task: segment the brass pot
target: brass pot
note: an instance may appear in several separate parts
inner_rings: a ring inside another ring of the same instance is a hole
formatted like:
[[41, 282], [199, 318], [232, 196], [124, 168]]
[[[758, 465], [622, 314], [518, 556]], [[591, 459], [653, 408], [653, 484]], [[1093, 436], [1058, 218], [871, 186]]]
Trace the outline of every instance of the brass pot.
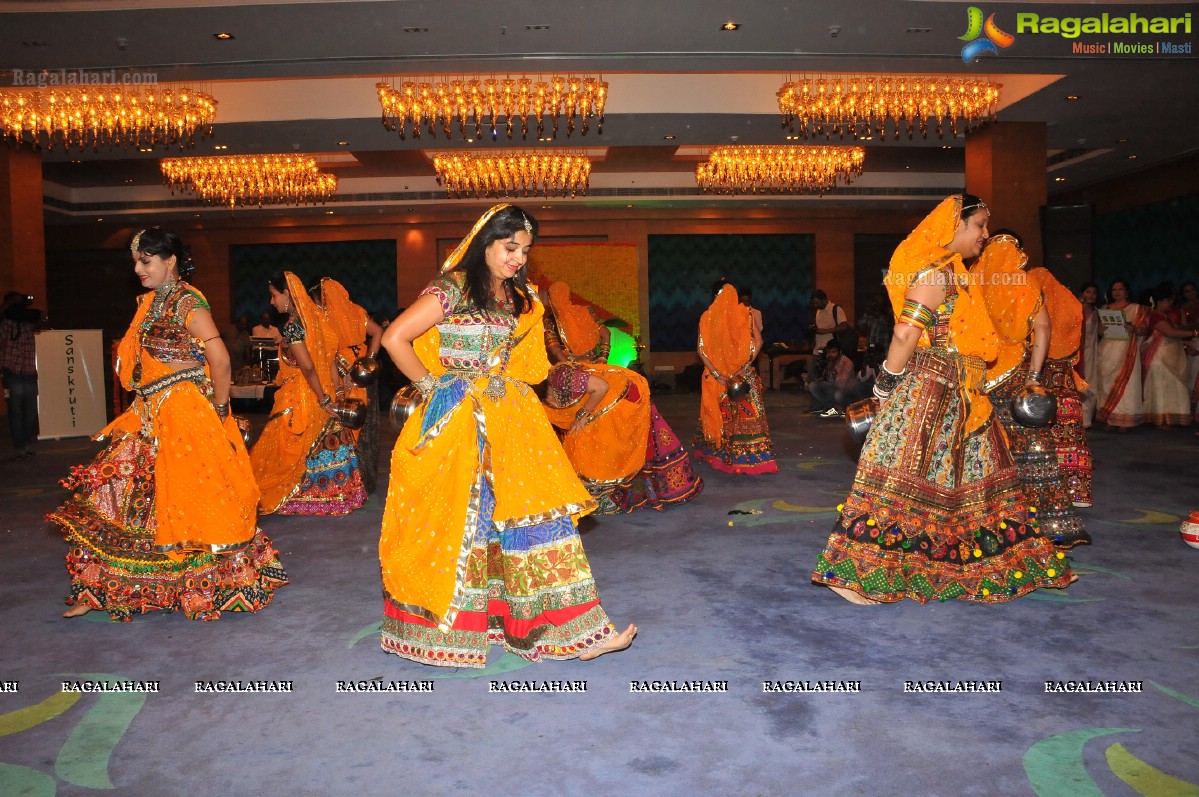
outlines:
[[1026, 427], [1039, 427], [1047, 425], [1055, 419], [1057, 410], [1055, 395], [1048, 389], [1039, 385], [1027, 385], [1015, 392], [1011, 402], [1011, 415], [1017, 422]]
[[852, 435], [858, 444], [863, 444], [880, 408], [880, 401], [875, 397], [870, 397], [858, 401], [847, 407], [845, 414], [847, 424]]
[[414, 414], [424, 399], [416, 387], [409, 385], [396, 392], [391, 402], [389, 410], [389, 419], [392, 427], [397, 433], [401, 431], [410, 416]]
[[349, 374], [351, 381], [356, 385], [360, 387], [366, 387], [378, 380], [380, 372], [380, 365], [373, 357], [367, 356], [363, 356], [358, 358], [351, 366]]
[[332, 412], [344, 426], [350, 429], [357, 429], [362, 427], [366, 418], [366, 406], [364, 401], [352, 398], [347, 398], [335, 402], [332, 408]]

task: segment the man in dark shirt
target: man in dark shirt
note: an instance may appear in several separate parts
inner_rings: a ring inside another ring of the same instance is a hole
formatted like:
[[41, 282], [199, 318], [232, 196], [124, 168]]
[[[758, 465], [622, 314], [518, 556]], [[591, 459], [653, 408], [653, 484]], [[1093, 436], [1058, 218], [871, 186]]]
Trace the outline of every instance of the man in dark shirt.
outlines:
[[10, 432], [18, 461], [33, 455], [32, 443], [37, 430], [37, 396], [38, 392], [34, 337], [42, 322], [42, 312], [30, 307], [34, 297], [14, 291], [5, 295], [0, 313], [0, 370], [5, 388]]

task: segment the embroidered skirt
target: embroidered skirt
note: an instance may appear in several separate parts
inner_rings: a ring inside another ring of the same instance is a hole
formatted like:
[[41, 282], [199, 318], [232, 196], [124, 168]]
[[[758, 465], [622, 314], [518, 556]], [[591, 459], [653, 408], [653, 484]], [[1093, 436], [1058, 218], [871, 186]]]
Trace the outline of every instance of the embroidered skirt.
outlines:
[[1061, 359], [1047, 359], [1043, 370], [1045, 386], [1056, 394], [1057, 402], [1057, 416], [1051, 428], [1058, 463], [1066, 488], [1074, 507], [1088, 507], [1092, 505], [1092, 456], [1085, 429], [1083, 410], [1083, 398], [1075, 385], [1073, 368], [1068, 360]]
[[747, 379], [749, 386], [749, 393], [739, 401], [731, 401], [726, 393], [720, 400], [720, 411], [723, 424], [720, 445], [714, 445], [704, 438], [702, 426], [697, 427], [694, 444], [694, 456], [715, 469], [726, 473], [751, 474], [778, 473], [778, 466], [774, 456], [762, 398], [762, 383], [757, 373], [751, 371]]
[[699, 495], [703, 489], [703, 481], [696, 473], [691, 458], [671, 428], [662, 417], [655, 406], [650, 403], [651, 424], [645, 466], [627, 487], [618, 488], [600, 502], [600, 512], [628, 512], [645, 507], [661, 510], [672, 504], [681, 504]]
[[305, 469], [295, 492], [281, 504], [275, 513], [285, 515], [345, 515], [361, 507], [366, 501], [367, 495], [363, 484], [354, 434], [335, 419], [330, 419], [307, 455]]
[[881, 602], [959, 599], [982, 602], [1008, 601], [1041, 587], [1065, 587], [1070, 581], [1069, 565], [1043, 533], [1021, 490], [1017, 469], [1006, 446], [1000, 426], [991, 418], [971, 434], [966, 434], [967, 400], [986, 401], [977, 391], [981, 384], [984, 363], [939, 349], [918, 348], [908, 366], [909, 374], [882, 406], [863, 445], [852, 491], [841, 508], [839, 517], [811, 576], [815, 583], [849, 589]]

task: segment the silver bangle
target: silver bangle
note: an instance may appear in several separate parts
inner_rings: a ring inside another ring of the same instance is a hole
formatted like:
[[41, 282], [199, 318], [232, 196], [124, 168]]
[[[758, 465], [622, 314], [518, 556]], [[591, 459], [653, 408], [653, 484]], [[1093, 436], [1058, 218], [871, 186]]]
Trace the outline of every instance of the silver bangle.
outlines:
[[426, 373], [426, 375], [416, 380], [411, 384], [420, 392], [423, 397], [427, 397], [435, 389], [438, 379], [430, 373]]

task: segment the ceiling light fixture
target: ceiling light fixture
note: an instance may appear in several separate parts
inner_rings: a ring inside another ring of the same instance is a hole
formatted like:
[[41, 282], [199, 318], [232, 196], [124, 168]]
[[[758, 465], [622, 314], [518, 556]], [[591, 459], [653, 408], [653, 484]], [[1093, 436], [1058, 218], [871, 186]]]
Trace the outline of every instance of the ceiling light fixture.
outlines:
[[509, 196], [573, 197], [579, 194], [586, 194], [592, 164], [584, 152], [565, 150], [546, 151], [528, 150], [512, 150], [489, 155], [477, 155], [458, 151], [433, 153], [432, 157], [438, 180], [446, 189], [451, 198], [475, 198]]
[[701, 190], [729, 194], [758, 193], [824, 193], [840, 183], [847, 184], [862, 173], [865, 151], [862, 147], [814, 146], [766, 146], [743, 145], [715, 147], [709, 154], [709, 160], [696, 166], [696, 181]]
[[776, 94], [783, 128], [805, 140], [820, 136], [867, 138], [873, 130], [884, 139], [888, 124], [893, 125], [895, 139], [905, 128], [910, 139], [917, 128], [925, 139], [932, 119], [937, 137], [943, 137], [946, 126], [956, 137], [960, 120], [966, 130], [994, 118], [1000, 85], [984, 79], [950, 75], [910, 75], [854, 74], [850, 75], [815, 75], [786, 80]]
[[0, 90], [0, 135], [17, 143], [26, 143], [52, 150], [60, 143], [65, 149], [106, 146], [111, 149], [118, 146], [152, 147], [159, 144], [178, 145], [180, 149], [194, 147], [196, 136], [210, 137], [218, 103], [211, 95], [188, 88], [166, 86], [138, 89], [102, 85], [94, 88], [57, 88], [10, 92]]
[[733, 21], [728, 21], [721, 25], [721, 31], [730, 32], [738, 30], [741, 27], [741, 23], [737, 23]]
[[576, 118], [582, 117], [580, 133], [587, 134], [592, 116], [598, 117], [598, 134], [602, 135], [608, 83], [597, 76], [554, 76], [548, 80], [526, 76], [500, 78], [493, 76], [464, 79], [445, 77], [422, 79], [399, 78], [377, 84], [383, 124], [388, 131], [398, 131], [402, 140], [410, 133], [414, 139], [420, 138], [422, 127], [435, 138], [439, 126], [448, 140], [456, 122], [462, 139], [469, 139], [468, 126], [473, 127], [473, 138], [482, 138], [484, 125], [488, 125], [493, 139], [498, 138], [499, 118], [506, 117], [506, 137], [512, 140], [515, 123], [519, 120], [522, 140], [527, 137], [531, 123], [535, 123], [536, 135], [539, 140], [546, 135], [547, 121], [552, 127], [551, 137], [556, 137], [561, 117], [566, 116], [568, 137], [576, 130]]
[[213, 34], [214, 38], [223, 41], [232, 40], [235, 38], [233, 34], [226, 32], [219, 32]]
[[276, 204], [291, 205], [324, 203], [336, 192], [338, 180], [335, 175], [320, 170], [314, 157], [295, 154], [264, 154], [162, 159], [161, 165], [164, 181], [173, 189], [195, 193], [206, 203], [223, 205], [228, 207]]

